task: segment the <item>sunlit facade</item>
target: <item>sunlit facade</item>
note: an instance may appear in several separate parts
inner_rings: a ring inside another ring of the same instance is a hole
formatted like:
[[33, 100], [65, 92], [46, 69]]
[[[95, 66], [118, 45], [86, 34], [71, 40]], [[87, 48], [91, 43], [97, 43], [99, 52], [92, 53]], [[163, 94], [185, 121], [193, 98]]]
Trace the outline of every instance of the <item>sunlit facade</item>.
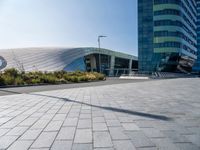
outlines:
[[191, 72], [194, 62], [197, 58], [197, 33], [196, 31], [197, 27], [196, 23], [197, 19], [197, 5], [195, 0], [138, 0], [138, 22], [139, 50], [138, 54], [139, 66], [139, 71], [144, 72], [164, 71], [177, 72]]
[[1, 50], [0, 57], [0, 71], [9, 68], [16, 68], [20, 70], [27, 71], [57, 71], [61, 70], [70, 71], [94, 71], [103, 73], [107, 75], [114, 76], [118, 76], [122, 74], [126, 74], [130, 73], [133, 69], [136, 70], [138, 65], [137, 57], [131, 55], [105, 49], [94, 48], [88, 47], [82, 48], [33, 48], [13, 49], [9, 49]]

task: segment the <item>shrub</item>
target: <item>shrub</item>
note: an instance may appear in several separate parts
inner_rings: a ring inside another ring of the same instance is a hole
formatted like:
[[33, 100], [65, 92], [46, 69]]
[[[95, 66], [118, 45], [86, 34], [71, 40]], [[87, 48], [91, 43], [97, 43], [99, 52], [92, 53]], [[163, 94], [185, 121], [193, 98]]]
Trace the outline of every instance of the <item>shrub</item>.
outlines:
[[24, 85], [25, 84], [24, 80], [20, 77], [16, 77], [14, 80], [14, 85]]
[[15, 85], [34, 84], [38, 84], [43, 83], [50, 84], [63, 83], [76, 82], [74, 83], [82, 82], [98, 80], [102, 80], [106, 77], [102, 74], [94, 72], [79, 72], [81, 71], [71, 72], [60, 71], [52, 72], [43, 72], [39, 71], [24, 73], [26, 72], [21, 72], [13, 68], [9, 69], [8, 69], [3, 72], [0, 72], [0, 86], [5, 85]]
[[3, 77], [2, 78], [2, 74], [0, 74], [0, 86], [1, 86], [5, 85], [5, 81]]
[[5, 85], [15, 85], [15, 78], [12, 76], [5, 75], [1, 76], [3, 77]]
[[19, 73], [17, 69], [13, 68], [9, 69], [7, 69], [4, 71], [4, 75], [8, 76], [17, 77]]

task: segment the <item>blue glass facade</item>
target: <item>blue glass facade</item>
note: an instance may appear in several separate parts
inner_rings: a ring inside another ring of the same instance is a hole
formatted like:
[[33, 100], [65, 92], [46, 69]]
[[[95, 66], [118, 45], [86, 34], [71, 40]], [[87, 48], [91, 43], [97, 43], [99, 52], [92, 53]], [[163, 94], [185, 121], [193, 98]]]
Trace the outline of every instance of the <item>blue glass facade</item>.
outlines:
[[195, 72], [199, 72], [200, 74], [200, 0], [196, 0], [197, 4], [197, 46], [198, 52], [197, 59], [193, 68], [194, 73]]
[[194, 61], [197, 56], [197, 35], [196, 30], [197, 26], [196, 23], [197, 17], [196, 0], [138, 0], [138, 31], [139, 41], [138, 39], [139, 51], [138, 53], [139, 57], [139, 71], [143, 72], [164, 71], [177, 71], [186, 72], [191, 71]]

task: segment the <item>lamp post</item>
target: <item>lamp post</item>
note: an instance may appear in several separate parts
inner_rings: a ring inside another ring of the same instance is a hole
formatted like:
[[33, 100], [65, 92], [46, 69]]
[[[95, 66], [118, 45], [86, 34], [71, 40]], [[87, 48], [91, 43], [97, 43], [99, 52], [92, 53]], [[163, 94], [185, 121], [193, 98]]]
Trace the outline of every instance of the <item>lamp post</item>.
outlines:
[[100, 55], [101, 57], [100, 53], [101, 45], [100, 46], [101, 42], [100, 44], [101, 40], [100, 42], [101, 38], [107, 37], [108, 36], [100, 35], [98, 37], [98, 41], [99, 55], [99, 72], [101, 73], [102, 72], [101, 69], [101, 59]]

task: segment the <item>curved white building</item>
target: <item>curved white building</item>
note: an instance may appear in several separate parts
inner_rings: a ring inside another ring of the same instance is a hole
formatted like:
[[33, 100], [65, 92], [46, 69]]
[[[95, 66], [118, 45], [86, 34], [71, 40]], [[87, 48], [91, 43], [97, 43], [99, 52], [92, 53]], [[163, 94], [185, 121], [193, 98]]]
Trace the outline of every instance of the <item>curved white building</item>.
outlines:
[[0, 70], [3, 70], [7, 68], [16, 68], [20, 70], [31, 71], [57, 71], [61, 70], [70, 71], [74, 71], [78, 70], [83, 71], [96, 71], [104, 73], [110, 75], [118, 75], [122, 73], [128, 73], [133, 69], [137, 69], [137, 57], [130, 55], [105, 49], [102, 49], [87, 47], [83, 48], [30, 48], [12, 49], [8, 49], [0, 50]]

